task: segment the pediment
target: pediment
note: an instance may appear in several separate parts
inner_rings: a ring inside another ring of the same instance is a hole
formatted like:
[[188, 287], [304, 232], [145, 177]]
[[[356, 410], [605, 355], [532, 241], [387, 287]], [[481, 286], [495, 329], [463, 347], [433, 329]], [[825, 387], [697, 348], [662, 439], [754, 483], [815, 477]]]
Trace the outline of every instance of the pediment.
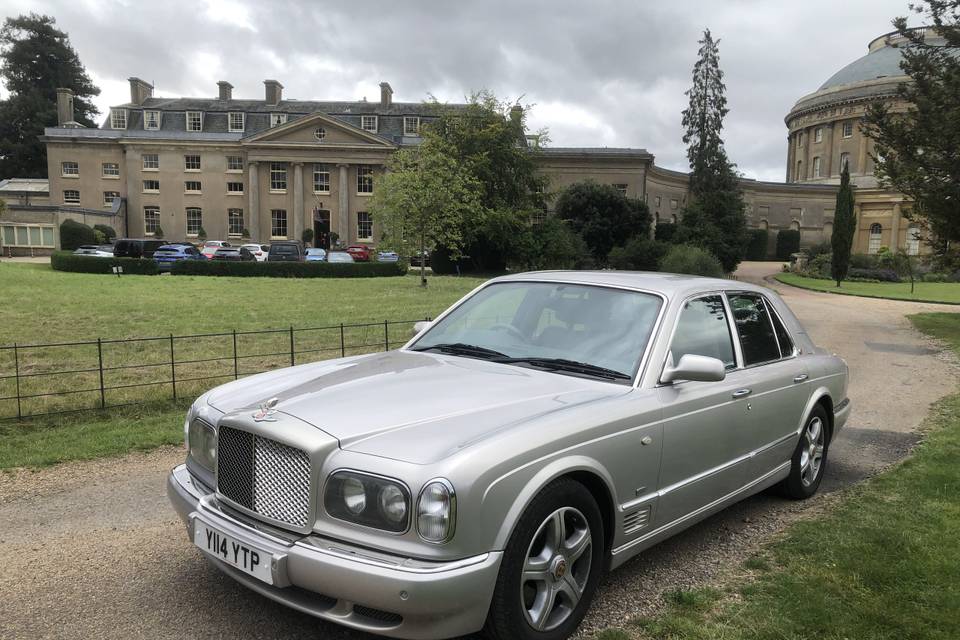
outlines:
[[[394, 149], [395, 145], [383, 138], [328, 115], [318, 112], [257, 133], [243, 140], [243, 144], [260, 145], [277, 145], [319, 148], [373, 148]], [[317, 135], [318, 129], [322, 129], [322, 140]]]

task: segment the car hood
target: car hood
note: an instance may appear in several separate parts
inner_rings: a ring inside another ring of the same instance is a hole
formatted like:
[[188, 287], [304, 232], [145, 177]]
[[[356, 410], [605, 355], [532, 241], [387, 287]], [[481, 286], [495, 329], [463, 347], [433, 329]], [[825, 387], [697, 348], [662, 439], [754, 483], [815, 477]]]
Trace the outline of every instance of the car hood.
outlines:
[[307, 422], [338, 439], [342, 449], [421, 464], [430, 464], [458, 452], [502, 430], [518, 426], [543, 415], [630, 392], [631, 387], [462, 357], [400, 351], [391, 352], [299, 366], [246, 378], [210, 391], [206, 401], [221, 412], [255, 412], [259, 404], [277, 397], [276, 410]]

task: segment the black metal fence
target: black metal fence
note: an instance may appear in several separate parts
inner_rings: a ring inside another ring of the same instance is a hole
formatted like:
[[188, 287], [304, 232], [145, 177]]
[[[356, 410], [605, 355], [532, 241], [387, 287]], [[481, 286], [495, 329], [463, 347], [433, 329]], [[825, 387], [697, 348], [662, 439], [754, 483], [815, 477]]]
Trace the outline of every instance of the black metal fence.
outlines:
[[133, 338], [0, 346], [0, 422], [82, 411], [120, 407], [160, 400], [195, 397], [216, 383], [278, 368], [333, 358], [388, 350], [403, 344], [411, 337], [415, 320], [384, 321], [380, 322], [295, 328]]

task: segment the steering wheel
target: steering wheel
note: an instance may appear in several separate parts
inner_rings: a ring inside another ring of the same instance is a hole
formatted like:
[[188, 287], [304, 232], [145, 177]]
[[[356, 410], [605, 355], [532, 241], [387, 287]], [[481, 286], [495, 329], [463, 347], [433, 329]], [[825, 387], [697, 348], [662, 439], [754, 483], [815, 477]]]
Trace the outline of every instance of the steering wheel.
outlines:
[[498, 323], [493, 325], [489, 329], [492, 331], [498, 331], [503, 330], [510, 334], [514, 337], [522, 341], [526, 339], [519, 329], [514, 326], [510, 324], [502, 323]]

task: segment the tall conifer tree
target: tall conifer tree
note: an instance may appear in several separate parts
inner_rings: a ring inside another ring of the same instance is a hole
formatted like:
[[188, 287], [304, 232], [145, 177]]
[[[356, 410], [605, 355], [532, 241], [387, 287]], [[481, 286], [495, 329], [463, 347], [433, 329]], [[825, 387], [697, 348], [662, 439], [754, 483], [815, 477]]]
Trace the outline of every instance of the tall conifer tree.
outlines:
[[851, 185], [848, 167], [845, 165], [841, 174], [841, 185], [836, 197], [836, 202], [831, 241], [832, 249], [831, 275], [839, 288], [842, 280], [847, 277], [856, 227], [856, 217], [854, 209], [854, 197]]

